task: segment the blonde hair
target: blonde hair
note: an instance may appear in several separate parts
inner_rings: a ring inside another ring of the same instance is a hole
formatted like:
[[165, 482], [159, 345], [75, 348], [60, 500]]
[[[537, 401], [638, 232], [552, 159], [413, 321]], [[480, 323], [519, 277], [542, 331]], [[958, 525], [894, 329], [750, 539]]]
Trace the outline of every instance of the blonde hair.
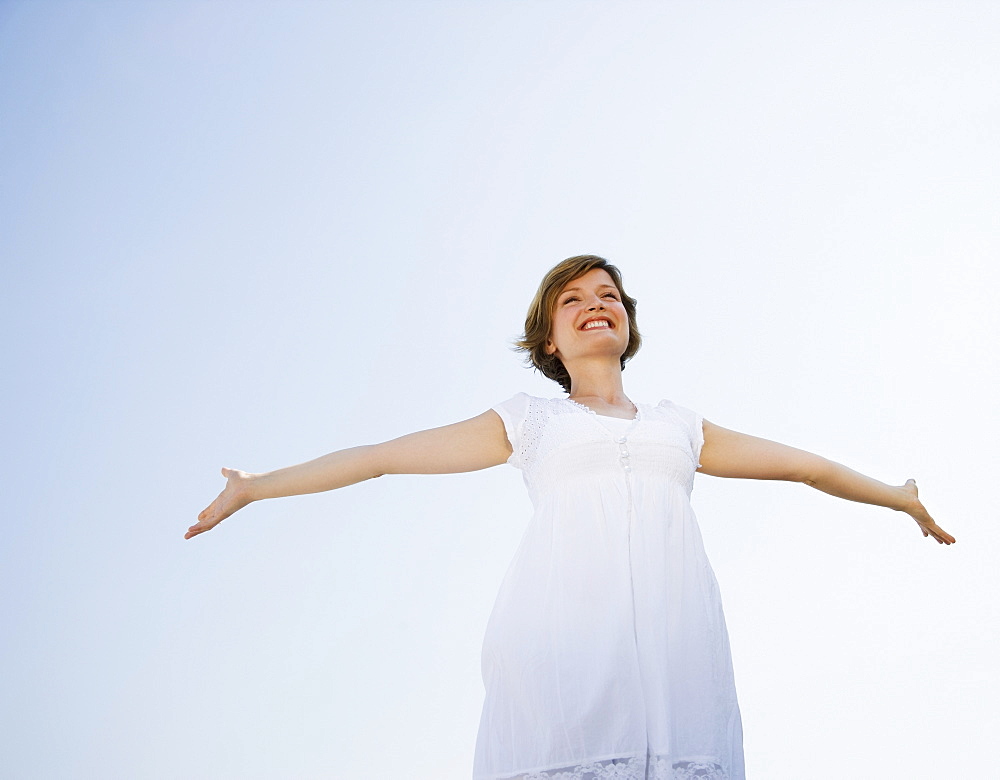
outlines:
[[547, 377], [559, 383], [566, 392], [570, 392], [571, 380], [568, 372], [560, 359], [554, 355], [546, 354], [545, 347], [551, 333], [553, 314], [557, 297], [567, 284], [594, 269], [603, 269], [610, 275], [620, 295], [628, 316], [629, 326], [629, 342], [621, 358], [621, 367], [636, 354], [641, 344], [641, 338], [636, 321], [636, 300], [627, 295], [623, 288], [620, 271], [605, 259], [595, 255], [581, 255], [568, 258], [555, 266], [544, 277], [528, 309], [523, 337], [514, 343], [516, 350], [527, 354], [526, 364], [533, 367]]

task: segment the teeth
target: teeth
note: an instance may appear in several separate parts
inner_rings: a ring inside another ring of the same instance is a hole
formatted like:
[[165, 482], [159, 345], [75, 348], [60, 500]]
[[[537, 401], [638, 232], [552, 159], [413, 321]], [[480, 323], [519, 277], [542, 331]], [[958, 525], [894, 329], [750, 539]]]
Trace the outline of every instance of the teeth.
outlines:
[[610, 328], [610, 323], [605, 320], [597, 320], [586, 323], [583, 329], [606, 328]]

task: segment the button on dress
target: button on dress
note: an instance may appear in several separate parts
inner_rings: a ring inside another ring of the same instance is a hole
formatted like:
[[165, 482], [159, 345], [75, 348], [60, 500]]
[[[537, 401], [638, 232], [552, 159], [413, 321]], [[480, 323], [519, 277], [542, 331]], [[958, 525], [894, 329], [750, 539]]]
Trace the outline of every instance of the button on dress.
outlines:
[[513, 451], [508, 462], [521, 470], [535, 511], [500, 589], [485, 635], [482, 666], [486, 695], [476, 749], [474, 780], [744, 780], [742, 733], [728, 640], [717, 582], [708, 561], [689, 498], [703, 440], [701, 416], [665, 400], [656, 406], [640, 405], [634, 421], [605, 418], [568, 399], [545, 399], [519, 394], [494, 408], [502, 419]]

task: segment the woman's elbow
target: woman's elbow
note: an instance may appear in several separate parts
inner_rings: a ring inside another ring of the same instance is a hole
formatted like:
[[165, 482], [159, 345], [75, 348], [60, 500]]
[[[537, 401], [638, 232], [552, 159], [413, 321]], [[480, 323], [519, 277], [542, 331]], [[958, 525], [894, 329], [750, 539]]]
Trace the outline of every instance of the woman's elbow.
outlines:
[[808, 453], [808, 457], [802, 458], [800, 462], [796, 463], [790, 481], [800, 482], [814, 488], [818, 487], [826, 482], [836, 466], [832, 461], [820, 456]]

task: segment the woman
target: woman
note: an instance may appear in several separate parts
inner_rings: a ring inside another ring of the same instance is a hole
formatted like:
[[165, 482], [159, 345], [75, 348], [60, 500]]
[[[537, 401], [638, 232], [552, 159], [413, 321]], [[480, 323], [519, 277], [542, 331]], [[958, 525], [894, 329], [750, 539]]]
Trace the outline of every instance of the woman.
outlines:
[[948, 545], [955, 539], [938, 527], [919, 501], [914, 480], [895, 488], [807, 452], [721, 428], [666, 400], [655, 406], [633, 403], [623, 390], [622, 369], [640, 346], [633, 299], [624, 292], [619, 271], [601, 257], [571, 257], [547, 273], [530, 307], [521, 347], [535, 367], [562, 385], [569, 398], [541, 399], [521, 394], [470, 420], [378, 444], [338, 451], [310, 462], [260, 475], [223, 468], [228, 485], [186, 533], [186, 539], [207, 531], [254, 500], [334, 489], [388, 473], [461, 473], [509, 462], [521, 469], [536, 511], [503, 583], [487, 629], [482, 657], [486, 693], [473, 772], [476, 780], [674, 780], [693, 778], [740, 780], [744, 777], [741, 724], [720, 597], [689, 501], [695, 471], [715, 476], [797, 481], [842, 498], [888, 507], [910, 514], [924, 535]]

